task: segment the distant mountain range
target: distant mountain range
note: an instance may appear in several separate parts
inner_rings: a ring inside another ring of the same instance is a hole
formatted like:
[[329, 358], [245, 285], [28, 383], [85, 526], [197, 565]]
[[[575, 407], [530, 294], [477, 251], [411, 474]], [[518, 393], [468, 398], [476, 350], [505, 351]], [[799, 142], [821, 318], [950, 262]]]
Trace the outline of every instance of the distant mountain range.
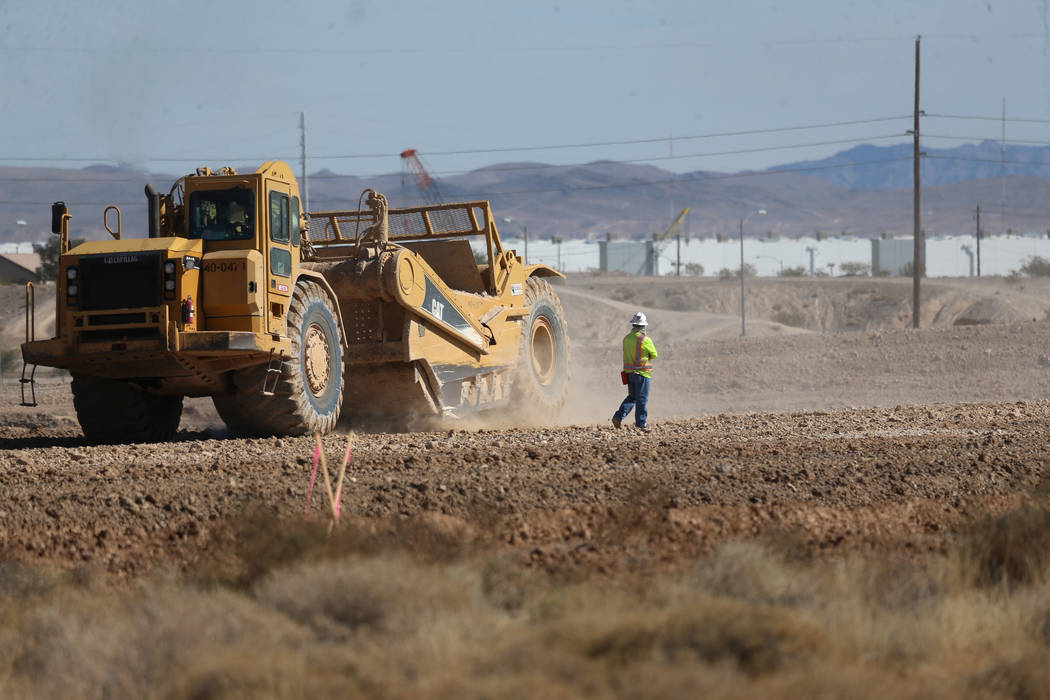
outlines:
[[[742, 217], [762, 207], [769, 213], [748, 221], [747, 236], [773, 231], [787, 237], [819, 232], [871, 236], [885, 232], [909, 236], [912, 230], [911, 145], [890, 146], [861, 145], [822, 160], [791, 163], [760, 172], [721, 173], [700, 171], [678, 175], [653, 166], [601, 161], [580, 166], [555, 166], [539, 163], [501, 163], [437, 181], [444, 201], [490, 200], [503, 236], [518, 237], [526, 226], [532, 239], [561, 235], [566, 238], [647, 237], [664, 230], [684, 206], [692, 209], [681, 232], [690, 236], [736, 235]], [[1050, 147], [1007, 146], [1004, 201], [998, 143], [986, 142], [949, 149], [926, 149], [923, 166], [923, 225], [929, 234], [972, 234], [976, 205], [982, 205], [985, 232], [1048, 231], [1050, 221]], [[178, 176], [144, 172], [130, 168], [97, 165], [82, 169], [0, 168], [0, 242], [46, 238], [52, 201], [65, 200], [71, 208], [73, 236], [103, 239], [102, 213], [107, 203], [121, 206], [126, 235], [141, 235], [145, 228], [144, 184], [150, 182], [165, 192]], [[411, 177], [395, 173], [367, 180], [321, 170], [309, 178], [309, 204], [313, 211], [356, 208], [360, 191], [369, 186], [387, 194], [393, 207], [420, 204], [421, 198]]]
[[[971, 180], [998, 178], [1001, 174], [1037, 177], [1050, 177], [1050, 146], [1023, 146], [1006, 144], [1005, 151], [999, 142], [987, 140], [977, 144], [968, 144], [948, 149], [933, 149], [923, 146], [922, 150], [927, 154], [922, 161], [921, 181], [927, 186], [950, 185]], [[772, 171], [803, 171], [851, 189], [883, 189], [908, 188], [912, 186], [913, 148], [911, 144], [880, 146], [863, 144], [821, 160], [796, 162], [773, 167]]]

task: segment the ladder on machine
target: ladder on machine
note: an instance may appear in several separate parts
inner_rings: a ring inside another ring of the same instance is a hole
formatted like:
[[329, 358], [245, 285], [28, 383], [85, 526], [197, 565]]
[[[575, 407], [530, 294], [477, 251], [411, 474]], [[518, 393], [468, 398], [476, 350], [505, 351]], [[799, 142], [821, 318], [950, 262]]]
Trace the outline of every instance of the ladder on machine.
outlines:
[[283, 363], [285, 359], [283, 350], [276, 355], [271, 347], [269, 359], [264, 377], [262, 391], [262, 395], [267, 396], [273, 396], [275, 392], [282, 373]]
[[[38, 405], [35, 396], [35, 372], [38, 365], [24, 362], [20, 379], [21, 401], [22, 406], [34, 407]], [[35, 338], [35, 288], [33, 282], [26, 282], [26, 310], [25, 314], [26, 328], [26, 342], [33, 342]], [[27, 384], [29, 388], [30, 398], [27, 402], [26, 393]]]

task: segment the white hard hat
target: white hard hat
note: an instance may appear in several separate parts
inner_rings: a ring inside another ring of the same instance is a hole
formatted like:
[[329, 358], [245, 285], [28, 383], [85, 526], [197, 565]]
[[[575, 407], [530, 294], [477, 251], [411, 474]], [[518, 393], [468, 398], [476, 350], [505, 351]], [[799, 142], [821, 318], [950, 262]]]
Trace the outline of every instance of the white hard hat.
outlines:
[[648, 326], [647, 319], [644, 313], [638, 312], [632, 317], [631, 324], [634, 326]]

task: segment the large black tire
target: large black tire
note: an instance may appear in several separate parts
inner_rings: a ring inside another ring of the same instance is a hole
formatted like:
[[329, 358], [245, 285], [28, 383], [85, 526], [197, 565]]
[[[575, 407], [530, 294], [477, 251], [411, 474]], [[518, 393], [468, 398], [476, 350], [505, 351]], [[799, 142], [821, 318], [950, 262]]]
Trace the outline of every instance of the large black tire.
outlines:
[[288, 311], [288, 334], [291, 341], [292, 357], [281, 363], [281, 374], [272, 396], [262, 394], [267, 372], [265, 364], [233, 373], [233, 393], [213, 396], [213, 404], [232, 433], [249, 436], [280, 435], [300, 435], [314, 432], [327, 433], [335, 427], [341, 411], [345, 381], [340, 331], [333, 305], [326, 292], [314, 282], [302, 281], [296, 285]]
[[547, 280], [533, 277], [526, 281], [525, 302], [531, 309], [529, 316], [523, 321], [517, 366], [512, 387], [512, 404], [517, 412], [527, 415], [548, 417], [560, 411], [566, 399], [569, 384], [570, 346], [567, 323], [560, 300]]
[[174, 437], [181, 419], [183, 396], [161, 396], [148, 393], [124, 381], [73, 373], [71, 386], [74, 399], [74, 405], [81, 428], [89, 441], [100, 443], [126, 443], [167, 441]]

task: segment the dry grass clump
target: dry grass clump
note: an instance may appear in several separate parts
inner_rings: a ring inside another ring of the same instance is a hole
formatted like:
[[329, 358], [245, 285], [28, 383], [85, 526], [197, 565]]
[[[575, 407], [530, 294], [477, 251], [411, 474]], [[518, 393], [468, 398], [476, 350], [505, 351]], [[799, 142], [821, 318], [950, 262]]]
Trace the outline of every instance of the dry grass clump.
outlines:
[[972, 530], [962, 553], [965, 568], [971, 573], [975, 584], [982, 587], [1005, 586], [1011, 587], [1031, 585], [1047, 581], [1050, 573], [1050, 502], [1038, 502], [978, 524]]
[[254, 586], [253, 596], [258, 602], [306, 624], [326, 639], [344, 639], [361, 630], [380, 633], [401, 635], [448, 615], [465, 615], [481, 601], [480, 578], [475, 571], [451, 566], [427, 570], [425, 586], [419, 581], [420, 565], [401, 555], [374, 558], [351, 558], [310, 564], [274, 572]]
[[371, 556], [386, 552], [402, 552], [427, 561], [451, 562], [467, 555], [484, 543], [489, 531], [473, 527], [464, 521], [438, 513], [427, 513], [410, 519], [396, 520], [382, 527], [348, 518], [331, 533], [326, 523], [317, 519], [281, 518], [262, 508], [253, 508], [246, 511], [215, 534], [210, 552], [196, 574], [198, 581], [248, 588], [271, 572], [301, 562], [325, 561], [355, 555]]
[[[330, 537], [313, 524], [258, 515], [229, 537], [232, 554], [203, 577], [160, 575], [117, 589], [89, 572], [61, 573], [0, 562], [0, 697], [163, 698], [297, 697], [302, 696], [438, 697], [884, 698], [1041, 697], [1050, 686], [1050, 556], [1045, 545], [1046, 512], [1038, 499], [1027, 509], [979, 524], [950, 556], [885, 560], [875, 557], [825, 561], [792, 556], [790, 548], [753, 542], [731, 543], [681, 573], [666, 572], [655, 580], [635, 571], [574, 581], [534, 571], [521, 554], [484, 539], [477, 524], [435, 514], [387, 527], [343, 522]], [[649, 488], [656, 515], [636, 519], [635, 531], [621, 533], [637, 542], [661, 520], [664, 499]]]

